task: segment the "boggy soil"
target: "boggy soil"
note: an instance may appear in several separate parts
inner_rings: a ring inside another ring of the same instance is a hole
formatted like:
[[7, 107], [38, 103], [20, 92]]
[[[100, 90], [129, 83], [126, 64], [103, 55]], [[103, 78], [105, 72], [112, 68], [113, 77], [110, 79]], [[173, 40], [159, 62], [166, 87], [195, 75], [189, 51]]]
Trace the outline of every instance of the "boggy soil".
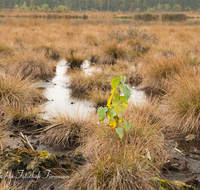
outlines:
[[[199, 94], [200, 90], [198, 73], [199, 73], [199, 54], [197, 36], [199, 27], [195, 27], [192, 31], [190, 27], [157, 26], [150, 28], [159, 38], [149, 34], [150, 27], [145, 27], [148, 31], [144, 32], [136, 27], [108, 27], [97, 26], [96, 31], [92, 28], [83, 26], [79, 27], [72, 26], [61, 29], [61, 25], [56, 24], [43, 28], [38, 23], [31, 27], [24, 39], [18, 36], [10, 22], [10, 28], [6, 26], [2, 28], [4, 36], [12, 36], [14, 43], [5, 42], [0, 44], [3, 49], [1, 67], [8, 79], [12, 79], [10, 74], [14, 75], [11, 68], [18, 68], [21, 64], [30, 60], [32, 64], [31, 73], [38, 73], [38, 64], [48, 63], [49, 72], [45, 73], [40, 69], [42, 81], [36, 84], [38, 88], [43, 89], [45, 95], [48, 100], [42, 107], [42, 112], [30, 112], [28, 105], [17, 114], [14, 106], [3, 110], [4, 118], [10, 121], [17, 120], [16, 125], [11, 127], [10, 136], [5, 137], [5, 148], [0, 157], [0, 168], [2, 175], [12, 178], [28, 189], [65, 189], [68, 181], [69, 188], [76, 187], [77, 179], [68, 177], [73, 173], [85, 185], [89, 185], [94, 180], [100, 189], [106, 189], [107, 185], [115, 186], [117, 184], [125, 181], [126, 185], [135, 184], [144, 187], [144, 183], [149, 183], [146, 179], [151, 179], [154, 174], [151, 167], [158, 169], [165, 162], [158, 177], [153, 179], [152, 185], [157, 189], [178, 189], [200, 189], [199, 184], [199, 138], [186, 143], [185, 138], [169, 140], [165, 140], [168, 156], [163, 148], [163, 138], [160, 132], [160, 125], [153, 126], [159, 119], [164, 121], [164, 126], [170, 127], [166, 131], [174, 132], [176, 126], [179, 125], [179, 132], [184, 127], [187, 133], [198, 131], [199, 121]], [[111, 88], [111, 79], [123, 75], [127, 75], [127, 84], [140, 86], [132, 88], [132, 94], [131, 98], [133, 103], [125, 119], [130, 120], [134, 126], [128, 135], [127, 144], [122, 144], [120, 148], [109, 140], [121, 142], [118, 136], [113, 136], [109, 126], [98, 121], [94, 103], [101, 99], [105, 106], [108, 99], [98, 93], [94, 94], [93, 87], [98, 91], [103, 90], [109, 95]], [[72, 64], [75, 60], [83, 62], [83, 65], [70, 66], [65, 60], [61, 60], [58, 64], [54, 78], [50, 81], [47, 76], [52, 76], [55, 66], [54, 58], [49, 55], [49, 51], [60, 52], [60, 56], [68, 59], [68, 63]], [[146, 101], [148, 109], [141, 106], [134, 109], [134, 102], [141, 103], [147, 99], [143, 89], [148, 95], [159, 98], [152, 110], [150, 106], [152, 102]], [[77, 148], [80, 144], [76, 140], [81, 139], [83, 132], [91, 134], [92, 138], [88, 140], [86, 151], [80, 152]], [[81, 93], [74, 98], [72, 85], [76, 85], [79, 91], [83, 87], [85, 94], [91, 92], [96, 101], [86, 100]], [[90, 126], [84, 125], [81, 120], [76, 123], [77, 115], [92, 116], [97, 120]], [[27, 136], [34, 150], [26, 149], [19, 136], [20, 131]], [[183, 113], [191, 113], [191, 115], [180, 115], [175, 107], [183, 104], [173, 104], [183, 100], [190, 103], [183, 108]], [[30, 123], [29, 118], [35, 120], [35, 113], [46, 121], [46, 125]], [[58, 125], [62, 123], [58, 128], [54, 128], [46, 133], [37, 132], [33, 130], [46, 130], [51, 124], [51, 118]], [[83, 61], [88, 57], [97, 62], [89, 68], [88, 60]], [[102, 38], [102, 34], [106, 34], [105, 29], [106, 28], [108, 43]], [[36, 37], [46, 38], [41, 47], [41, 40]], [[124, 166], [121, 162], [126, 156], [125, 163], [131, 163]], [[197, 106], [190, 112], [185, 108]], [[111, 133], [106, 133], [98, 128], [107, 129]], [[21, 53], [17, 51], [21, 47], [26, 51]], [[25, 117], [21, 111], [26, 111], [29, 117]], [[67, 117], [63, 118], [62, 113], [70, 113]], [[42, 48], [42, 53], [39, 59], [37, 54]], [[26, 34], [25, 26], [23, 30], [18, 33]], [[54, 30], [52, 35], [45, 30], [51, 31], [50, 28]], [[2, 71], [2, 79], [6, 85], [5, 78]], [[17, 36], [9, 32], [14, 30]], [[90, 158], [97, 154], [97, 159]], [[26, 120], [18, 119], [20, 115]], [[35, 57], [40, 61], [33, 61]], [[20, 178], [21, 173], [26, 176]], [[62, 31], [59, 38], [57, 34]], [[34, 32], [35, 38], [31, 40]], [[140, 49], [144, 46], [150, 48]], [[156, 106], [164, 109], [158, 110]], [[16, 67], [12, 65], [16, 61]], [[11, 89], [5, 88], [5, 92]], [[182, 121], [182, 118], [190, 118]], [[151, 137], [153, 142], [149, 144]], [[124, 154], [124, 148], [128, 147]], [[103, 162], [103, 168], [99, 167]], [[103, 176], [97, 175], [103, 172]], [[57, 40], [62, 39], [63, 43]], [[31, 53], [26, 50], [31, 49]], [[189, 125], [191, 129], [187, 131]], [[155, 155], [155, 159], [150, 158]], [[116, 170], [116, 160], [118, 165]], [[112, 168], [109, 172], [107, 168]], [[131, 175], [126, 176], [131, 171]], [[119, 150], [120, 154], [115, 153]], [[112, 155], [121, 155], [116, 157]], [[192, 116], [196, 117], [195, 121]], [[25, 72], [22, 68], [21, 72]]]
[[[30, 127], [15, 129], [13, 134], [8, 137], [10, 139], [4, 152], [0, 156], [0, 166], [2, 171], [2, 175], [6, 176], [10, 179], [13, 175], [17, 179], [17, 183], [31, 190], [34, 189], [63, 189], [70, 175], [74, 169], [87, 163], [87, 160], [83, 157], [81, 152], [77, 151], [71, 147], [49, 146], [42, 142], [44, 135], [42, 134], [29, 135], [28, 137], [29, 141], [35, 150], [29, 150], [25, 149], [23, 144], [18, 136], [19, 132], [23, 132], [23, 134], [31, 134], [31, 131], [41, 128], [43, 126]], [[200, 173], [197, 171], [200, 171], [200, 161], [199, 146], [200, 140], [196, 139], [187, 143], [183, 137], [182, 139], [177, 139], [166, 141], [166, 147], [170, 156], [160, 175], [160, 179], [174, 181], [182, 181], [200, 190]], [[176, 146], [181, 152], [175, 151]], [[135, 92], [133, 96], [137, 97]]]
[[[18, 129], [13, 130], [7, 138], [7, 147], [4, 152], [0, 156], [0, 167], [2, 172], [1, 174], [9, 179], [12, 178], [17, 179], [17, 183], [29, 189], [63, 189], [73, 170], [87, 163], [87, 160], [83, 157], [82, 153], [78, 151], [72, 146], [68, 147], [56, 146], [49, 146], [42, 141], [44, 134], [34, 134], [30, 135], [34, 130], [42, 128], [42, 125], [34, 125], [30, 124], [25, 127], [18, 126]], [[184, 138], [180, 139], [177, 139], [166, 141], [166, 148], [170, 156], [163, 169], [160, 175], [160, 179], [174, 181], [182, 181], [200, 190], [200, 182], [199, 184], [200, 176], [200, 155], [199, 146], [200, 140], [196, 139], [187, 143]], [[55, 78], [51, 81], [38, 85], [46, 90], [45, 93], [49, 101], [45, 105], [45, 111], [42, 117], [46, 119], [50, 110], [56, 110], [56, 105], [61, 105], [61, 107], [69, 107], [73, 111], [72, 107], [82, 105], [83, 112], [94, 110], [89, 102], [86, 104], [86, 101], [77, 101], [76, 98], [70, 97], [70, 90], [67, 85], [68, 77], [65, 75], [66, 71], [66, 65], [64, 60], [58, 64]], [[35, 150], [26, 150], [18, 135], [21, 132], [28, 135], [28, 140]], [[145, 98], [143, 91], [138, 91], [133, 87], [132, 100], [138, 102], [142, 102]], [[186, 189], [191, 189], [188, 185]], [[66, 91], [69, 96], [66, 96]], [[90, 105], [89, 108], [85, 105]]]
[[168, 179], [172, 181], [182, 181], [189, 185], [191, 185], [196, 188], [200, 190], [200, 160], [199, 147], [200, 139], [196, 139], [192, 141], [186, 142], [185, 138], [177, 138], [173, 140], [171, 140], [166, 142], [166, 146], [169, 154], [169, 157], [161, 174], [161, 178], [166, 179]]
[[[7, 180], [13, 180], [22, 187], [29, 189], [63, 189], [63, 185], [65, 184], [73, 170], [86, 163], [86, 161], [83, 156], [81, 152], [73, 150], [67, 147], [63, 148], [58, 147], [50, 147], [46, 145], [41, 142], [43, 135], [33, 135], [28, 137], [30, 143], [35, 150], [28, 149], [24, 148], [24, 146], [19, 137], [12, 135], [9, 136], [11, 137], [7, 137], [8, 142], [7, 147], [4, 151], [0, 156], [1, 178], [5, 178]], [[30, 133], [30, 129], [27, 131], [23, 130], [23, 134]]]

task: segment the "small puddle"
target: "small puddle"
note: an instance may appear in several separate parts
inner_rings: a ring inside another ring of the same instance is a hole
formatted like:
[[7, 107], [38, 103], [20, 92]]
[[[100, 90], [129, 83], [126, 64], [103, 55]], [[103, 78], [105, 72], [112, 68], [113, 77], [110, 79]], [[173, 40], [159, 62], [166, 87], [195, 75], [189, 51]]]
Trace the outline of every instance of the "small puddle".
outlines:
[[62, 61], [59, 61], [57, 66], [56, 69], [56, 75], [51, 82], [44, 83], [38, 87], [42, 87], [46, 89], [45, 90], [44, 93], [47, 98], [49, 101], [44, 104], [44, 108], [45, 114], [41, 115], [44, 119], [48, 119], [50, 114], [59, 112], [62, 113], [70, 113], [74, 117], [77, 113], [83, 116], [85, 116], [90, 112], [94, 111], [94, 107], [93, 103], [90, 102], [85, 100], [85, 101], [78, 100], [72, 97], [71, 96], [71, 90], [68, 86], [69, 80], [69, 78], [66, 73], [68, 67], [65, 60], [60, 60]]

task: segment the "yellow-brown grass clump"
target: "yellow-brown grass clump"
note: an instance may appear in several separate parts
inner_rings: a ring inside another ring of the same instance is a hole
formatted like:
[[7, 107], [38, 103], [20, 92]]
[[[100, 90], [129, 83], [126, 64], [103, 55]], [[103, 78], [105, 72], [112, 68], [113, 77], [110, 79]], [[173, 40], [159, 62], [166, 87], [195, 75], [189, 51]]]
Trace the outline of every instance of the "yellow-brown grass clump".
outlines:
[[97, 48], [94, 48], [94, 47], [88, 51], [87, 55], [89, 56], [91, 63], [98, 63], [99, 61], [99, 59], [101, 55], [101, 51]]
[[96, 71], [94, 72], [90, 75], [84, 75], [86, 74], [80, 72], [76, 73], [71, 73], [69, 77], [70, 77], [70, 88], [75, 91], [90, 91], [93, 89], [99, 90], [103, 90], [103, 91], [111, 89], [110, 82], [112, 79], [113, 78], [123, 75], [125, 75], [129, 84], [133, 82], [133, 78], [132, 78], [135, 74], [133, 66], [130, 63], [122, 61], [117, 61], [117, 64], [113, 65], [104, 65], [98, 70], [96, 66]]
[[101, 105], [102, 107], [106, 106], [107, 102], [108, 98], [109, 100], [110, 95], [110, 91], [108, 90], [104, 91], [96, 89], [92, 89], [91, 91], [88, 91], [88, 93], [90, 100], [96, 104], [96, 108], [100, 107]]
[[4, 56], [11, 55], [14, 51], [14, 47], [12, 47], [12, 46], [5, 43], [1, 43], [0, 46], [0, 53], [1, 57]]
[[37, 48], [36, 47], [36, 51], [39, 51], [44, 50], [44, 51], [46, 58], [48, 58], [54, 60], [58, 60], [60, 57], [59, 49], [58, 51], [57, 48], [52, 45], [43, 45], [41, 46]]
[[156, 58], [153, 56], [149, 61], [148, 63], [141, 66], [141, 71], [138, 72], [142, 74], [143, 81], [140, 87], [148, 94], [160, 94], [160, 95], [164, 94], [168, 85], [169, 78], [174, 74], [177, 73], [179, 73], [184, 66], [185, 66], [182, 60], [178, 59], [179, 58], [175, 56], [171, 56], [167, 58], [164, 57]]
[[133, 106], [131, 109], [132, 113], [128, 114], [132, 116], [125, 119], [133, 124], [128, 133], [124, 137], [121, 141], [116, 133], [116, 132], [107, 125], [103, 123], [97, 122], [91, 127], [91, 135], [88, 136], [84, 146], [79, 149], [83, 152], [83, 156], [91, 162], [79, 168], [77, 172], [74, 172], [74, 176], [67, 182], [66, 187], [68, 189], [86, 189], [90, 190], [97, 189], [118, 189], [125, 190], [129, 189], [138, 190], [147, 190], [154, 189], [149, 183], [150, 178], [151, 178], [157, 174], [157, 169], [163, 164], [166, 159], [165, 151], [163, 149], [163, 138], [157, 123], [152, 124], [150, 117], [145, 112], [149, 106], [144, 106], [144, 109], [139, 108], [144, 111], [137, 111], [137, 107]]
[[90, 119], [90, 117], [82, 116], [77, 113], [76, 116], [73, 116], [69, 113], [62, 114], [58, 112], [59, 113], [53, 114], [52, 114], [50, 119], [52, 124], [52, 129], [48, 130], [43, 138], [43, 142], [51, 146], [53, 146], [57, 145], [63, 147], [67, 147], [72, 149], [77, 147], [78, 146], [79, 146], [83, 136], [84, 136], [87, 131], [87, 127], [91, 124]]
[[184, 70], [180, 75], [173, 76], [175, 77], [169, 83], [169, 87], [167, 93], [164, 97], [163, 101], [162, 102], [163, 105], [161, 110], [161, 114], [166, 127], [165, 128], [166, 131], [171, 131], [180, 133], [184, 134], [191, 133], [195, 132], [193, 133], [199, 132], [200, 128], [200, 121], [199, 123], [200, 117], [200, 82], [199, 71]]
[[130, 56], [129, 55], [127, 50], [126, 47], [121, 44], [119, 44], [116, 42], [110, 42], [105, 46], [106, 47], [102, 46], [103, 50], [102, 49], [102, 54], [99, 59], [99, 63], [103, 64], [107, 64], [114, 65], [117, 61], [118, 60], [128, 60]]
[[7, 106], [3, 106], [3, 109], [6, 114], [5, 114], [3, 118], [5, 123], [14, 122], [18, 122], [18, 124], [28, 123], [29, 124], [34, 124], [38, 123], [39, 117], [38, 113], [39, 114], [41, 110], [37, 107], [33, 105], [21, 107], [8, 105]]
[[82, 64], [86, 58], [86, 55], [84, 53], [80, 52], [76, 52], [69, 54], [65, 56], [65, 58], [69, 65], [71, 69], [80, 68]]
[[18, 76], [14, 77], [9, 77], [0, 73], [0, 113], [4, 115], [4, 119], [14, 121], [17, 117], [19, 121], [20, 120], [23, 119], [26, 114], [26, 119], [28, 116], [27, 117], [27, 113], [31, 113], [32, 116], [33, 112], [32, 108], [33, 108], [40, 103], [45, 100], [44, 96], [42, 95], [40, 91], [33, 86], [33, 81], [27, 78], [27, 79], [22, 80], [22, 78]]
[[43, 79], [50, 78], [56, 74], [54, 74], [55, 68], [55, 62], [49, 61], [46, 58], [42, 53], [36, 53], [32, 51], [29, 51], [25, 53], [23, 52], [15, 52], [15, 54], [12, 59], [8, 59], [7, 62], [9, 63], [4, 65], [5, 69], [8, 74], [16, 76], [16, 75], [20, 75], [24, 78], [23, 79], [28, 77], [34, 79]]

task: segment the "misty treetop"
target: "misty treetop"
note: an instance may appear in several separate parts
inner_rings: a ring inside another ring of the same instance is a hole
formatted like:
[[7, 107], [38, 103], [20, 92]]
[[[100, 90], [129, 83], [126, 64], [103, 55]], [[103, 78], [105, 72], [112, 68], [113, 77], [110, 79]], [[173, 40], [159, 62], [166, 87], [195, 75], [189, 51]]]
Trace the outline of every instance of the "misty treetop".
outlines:
[[200, 11], [200, 0], [0, 0], [0, 9], [18, 9], [29, 10], [38, 9], [49, 10], [53, 10], [70, 11], [68, 10], [77, 11], [86, 11], [84, 10], [93, 11], [119, 11], [117, 10], [126, 11], [144, 12], [169, 11]]

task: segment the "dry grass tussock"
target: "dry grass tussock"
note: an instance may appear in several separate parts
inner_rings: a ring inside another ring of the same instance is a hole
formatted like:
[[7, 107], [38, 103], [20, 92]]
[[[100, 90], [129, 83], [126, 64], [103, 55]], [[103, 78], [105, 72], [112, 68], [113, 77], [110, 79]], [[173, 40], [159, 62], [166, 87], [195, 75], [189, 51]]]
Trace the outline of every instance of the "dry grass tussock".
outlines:
[[167, 88], [168, 84], [168, 82], [171, 76], [176, 73], [180, 73], [180, 72], [184, 66], [185, 68], [186, 64], [182, 60], [175, 56], [165, 57], [157, 57], [153, 55], [154, 56], [148, 56], [148, 63], [142, 66], [142, 67], [139, 72], [142, 76], [143, 80], [141, 84], [140, 83], [141, 89], [142, 89], [149, 94], [164, 94]]
[[5, 118], [12, 115], [11, 113], [13, 112], [13, 117], [11, 118], [16, 118], [16, 117], [20, 112], [22, 116], [23, 115], [22, 113], [26, 114], [26, 116], [28, 112], [33, 113], [29, 110], [40, 103], [45, 100], [44, 96], [42, 95], [40, 91], [33, 86], [33, 80], [32, 82], [29, 78], [23, 80], [20, 76], [13, 77], [9, 77], [0, 73], [0, 112], [5, 114], [4, 116]]
[[71, 69], [80, 68], [82, 64], [86, 58], [86, 54], [85, 54], [81, 52], [74, 52], [76, 53], [72, 53], [65, 56], [66, 61], [68, 62], [69, 66]]
[[58, 60], [59, 59], [61, 55], [60, 56], [61, 52], [60, 54], [61, 50], [60, 52], [59, 47], [58, 48], [53, 45], [43, 44], [45, 45], [42, 45], [38, 47], [35, 48], [37, 52], [41, 52], [39, 51], [44, 50], [45, 52], [45, 57], [49, 59], [56, 60]]
[[[137, 190], [154, 189], [149, 183], [149, 179], [157, 174], [158, 170], [162, 165], [166, 159], [166, 154], [163, 148], [164, 139], [159, 129], [158, 123], [152, 122], [146, 111], [149, 107], [149, 104], [142, 107], [131, 106], [129, 115], [126, 119], [132, 123], [132, 127], [122, 140], [120, 140], [115, 131], [105, 124], [103, 123], [97, 122], [92, 126], [91, 131], [92, 131], [91, 135], [87, 137], [85, 145], [79, 148], [85, 158], [91, 162], [82, 167], [76, 172], [74, 172], [74, 176], [66, 184], [67, 189], [86, 189], [90, 190], [97, 189], [120, 189], [125, 190], [129, 189]], [[136, 112], [139, 108], [139, 112]]]
[[102, 91], [103, 90], [93, 89], [92, 90], [87, 92], [88, 96], [89, 94], [89, 99], [96, 104], [96, 108], [100, 107], [101, 105], [102, 107], [106, 106], [107, 102], [108, 98], [109, 100], [110, 94], [110, 90]]
[[101, 47], [103, 48], [102, 50], [102, 54], [99, 58], [98, 62], [102, 64], [107, 64], [114, 65], [117, 61], [118, 59], [123, 60], [130, 60], [130, 56], [131, 57], [128, 53], [128, 50], [126, 46], [121, 44], [119, 44], [116, 42], [110, 42], [105, 45]]
[[91, 63], [98, 63], [101, 55], [102, 53], [100, 49], [96, 47], [93, 48], [89, 50], [88, 50], [87, 54], [90, 58]]
[[200, 116], [200, 85], [199, 80], [200, 82], [199, 71], [195, 70], [184, 70], [181, 74], [177, 75], [175, 75], [171, 81], [169, 83], [169, 87], [167, 91], [167, 93], [164, 97], [162, 103], [163, 104], [160, 115], [162, 116], [165, 126], [164, 130], [168, 131], [172, 130], [174, 132], [178, 132], [184, 134], [191, 133], [195, 133], [199, 131], [200, 130], [199, 126], [200, 126], [199, 120]]
[[10, 123], [17, 122], [19, 126], [20, 125], [26, 123], [40, 123], [38, 122], [37, 122], [39, 118], [39, 114], [41, 111], [42, 110], [38, 107], [33, 105], [21, 107], [8, 105], [2, 107], [5, 114], [3, 118], [4, 122], [6, 123]]
[[[125, 75], [127, 78], [128, 83], [132, 83], [133, 82], [133, 78], [132, 78], [135, 74], [134, 69], [134, 65], [127, 62], [121, 61], [118, 60], [117, 64], [113, 65], [102, 65], [99, 70], [96, 69], [96, 71], [89, 75], [85, 75], [83, 72], [79, 72], [71, 73], [69, 77], [70, 79], [70, 88], [71, 86], [72, 90], [79, 91], [90, 91], [93, 89], [103, 90], [103, 91], [111, 89], [110, 82], [111, 80], [112, 82], [112, 78], [117, 77], [123, 75]], [[94, 68], [95, 68], [99, 68], [95, 66]]]
[[55, 69], [55, 62], [51, 61], [48, 61], [43, 53], [37, 53], [33, 51], [30, 51], [26, 52], [15, 52], [15, 54], [11, 59], [7, 59], [8, 64], [6, 64], [4, 68], [9, 75], [15, 75], [13, 76], [20, 75], [24, 78], [28, 78], [27, 77], [34, 79], [44, 79], [49, 78], [55, 75], [54, 73]]
[[77, 111], [76, 116], [72, 115], [69, 113], [62, 114], [60, 113], [52, 114], [50, 119], [52, 124], [57, 126], [53, 128], [46, 132], [46, 133], [42, 141], [51, 146], [54, 145], [58, 145], [62, 147], [77, 148], [75, 147], [79, 146], [82, 141], [83, 136], [88, 135], [89, 133], [88, 129], [91, 124], [92, 126], [92, 115], [82, 116]]
[[11, 45], [6, 44], [8, 43], [1, 43], [0, 46], [0, 54], [1, 58], [3, 56], [11, 55], [13, 53], [14, 49], [15, 48]]

